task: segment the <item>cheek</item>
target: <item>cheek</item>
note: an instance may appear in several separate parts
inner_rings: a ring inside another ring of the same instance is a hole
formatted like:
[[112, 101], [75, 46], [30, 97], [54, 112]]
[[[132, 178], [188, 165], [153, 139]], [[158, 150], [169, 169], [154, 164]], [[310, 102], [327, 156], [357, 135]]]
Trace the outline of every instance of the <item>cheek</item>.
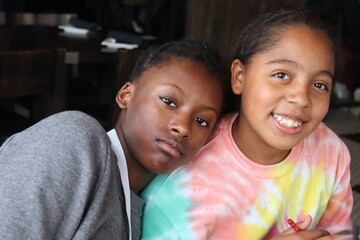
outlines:
[[210, 133], [199, 133], [195, 135], [196, 137], [192, 139], [190, 143], [189, 144], [189, 150], [188, 155], [195, 155], [206, 142], [210, 134]]
[[324, 120], [323, 119], [326, 115], [328, 111], [329, 107], [329, 100], [321, 101], [316, 101], [312, 103], [313, 105], [313, 113], [316, 118], [320, 121]]
[[267, 99], [268, 97], [273, 95], [274, 91], [277, 91], [276, 87], [272, 86], [265, 78], [265, 77], [260, 76], [256, 76], [252, 79], [247, 79], [246, 84], [244, 84], [243, 90], [243, 94], [247, 95], [249, 99], [250, 98], [254, 100], [258, 100]]
[[258, 115], [260, 107], [261, 108], [265, 108], [273, 103], [278, 101], [279, 99], [279, 91], [265, 86], [262, 87], [250, 88], [244, 91], [241, 98], [241, 108], [248, 109], [245, 111], [252, 112], [256, 112]]
[[139, 113], [137, 117], [139, 122], [140, 121], [144, 123], [142, 124], [153, 124], [157, 123], [157, 121], [161, 120], [161, 115], [162, 115], [160, 111], [159, 106], [153, 103], [151, 104], [145, 103], [143, 103], [137, 107], [135, 111], [136, 111]]
[[143, 103], [144, 104], [133, 105], [128, 111], [126, 117], [126, 125], [127, 127], [123, 130], [127, 132], [128, 136], [143, 136], [144, 139], [150, 134], [156, 131], [156, 127], [159, 123], [160, 119], [156, 113], [156, 108], [155, 106]]

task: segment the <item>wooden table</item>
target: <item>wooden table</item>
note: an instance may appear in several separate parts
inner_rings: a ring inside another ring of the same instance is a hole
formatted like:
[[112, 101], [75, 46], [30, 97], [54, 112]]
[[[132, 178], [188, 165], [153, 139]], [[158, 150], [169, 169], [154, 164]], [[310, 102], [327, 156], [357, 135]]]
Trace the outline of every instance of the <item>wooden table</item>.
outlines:
[[19, 25], [14, 27], [0, 26], [0, 51], [22, 50], [50, 48], [63, 48], [67, 50], [66, 59], [66, 63], [76, 63], [81, 62], [97, 63], [116, 62], [116, 50], [108, 49], [100, 44], [105, 38], [107, 33], [100, 31], [87, 36], [67, 34], [57, 27], [49, 26], [25, 26]]

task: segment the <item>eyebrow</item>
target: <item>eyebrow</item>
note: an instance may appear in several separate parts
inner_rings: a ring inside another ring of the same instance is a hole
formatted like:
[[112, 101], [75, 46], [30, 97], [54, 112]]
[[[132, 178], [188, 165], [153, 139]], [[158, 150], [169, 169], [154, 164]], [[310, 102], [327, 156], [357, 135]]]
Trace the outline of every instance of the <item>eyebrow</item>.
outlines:
[[178, 86], [174, 84], [163, 84], [174, 88], [179, 92], [179, 93], [185, 96], [186, 96], [186, 94], [183, 89]]
[[[174, 88], [178, 91], [178, 92], [184, 96], [186, 96], [186, 94], [184, 90], [178, 86], [174, 84], [163, 84]], [[217, 112], [218, 111], [214, 108], [209, 106], [203, 106], [204, 109], [214, 111], [216, 114]]]
[[[295, 62], [291, 60], [285, 59], [277, 59], [267, 62], [266, 64], [270, 65], [271, 64], [284, 64], [294, 66], [294, 67], [299, 69], [303, 69], [303, 67]], [[328, 71], [322, 70], [320, 71], [318, 71], [317, 74], [326, 75], [327, 75], [333, 79], [334, 77], [332, 73]]]
[[303, 68], [300, 65], [295, 62], [291, 60], [285, 59], [275, 59], [277, 60], [273, 60], [266, 63], [269, 64], [281, 64], [292, 65], [298, 68]]

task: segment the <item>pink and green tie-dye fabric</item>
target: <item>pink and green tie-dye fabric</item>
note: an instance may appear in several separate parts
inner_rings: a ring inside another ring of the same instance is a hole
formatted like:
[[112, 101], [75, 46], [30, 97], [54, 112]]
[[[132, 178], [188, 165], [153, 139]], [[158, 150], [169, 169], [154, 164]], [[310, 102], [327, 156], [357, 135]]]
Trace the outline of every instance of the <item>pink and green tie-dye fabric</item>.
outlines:
[[146, 202], [144, 211], [142, 239], [224, 239], [228, 240], [237, 239], [269, 239], [288, 228], [287, 219], [291, 218], [295, 221], [300, 221], [308, 215], [312, 216], [313, 222], [310, 228], [323, 228], [332, 233], [351, 229], [352, 225], [350, 217], [353, 202], [350, 181], [350, 173], [349, 169], [350, 157], [347, 147], [329, 128], [322, 124], [308, 137], [294, 148], [286, 159], [277, 165], [261, 165], [253, 162], [244, 156], [237, 147], [231, 136], [231, 127], [236, 115], [229, 115], [222, 120], [213, 139], [207, 143], [190, 163], [168, 175], [160, 175], [143, 191], [142, 196]]

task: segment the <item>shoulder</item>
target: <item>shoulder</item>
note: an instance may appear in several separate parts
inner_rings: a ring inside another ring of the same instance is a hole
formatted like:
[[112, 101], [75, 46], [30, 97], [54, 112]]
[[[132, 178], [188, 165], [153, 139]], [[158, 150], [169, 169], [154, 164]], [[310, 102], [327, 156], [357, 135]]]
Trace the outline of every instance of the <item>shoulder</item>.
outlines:
[[146, 239], [186, 239], [191, 238], [192, 234], [192, 231], [188, 222], [189, 218], [188, 212], [191, 206], [190, 199], [187, 198], [186, 188], [180, 183], [184, 180], [181, 176], [183, 172], [179, 168], [175, 174], [165, 175], [158, 175], [147, 187], [142, 193], [142, 197], [146, 202], [143, 214], [142, 223], [142, 237]]
[[82, 130], [86, 129], [90, 127], [95, 129], [104, 130], [99, 122], [89, 115], [83, 112], [77, 111], [65, 111], [50, 116], [39, 122], [36, 126], [55, 126], [60, 127], [75, 128], [81, 130]]
[[343, 141], [340, 138], [337, 134], [333, 131], [324, 123], [320, 123], [318, 127], [316, 128], [312, 134], [311, 133], [307, 139], [306, 139], [308, 142], [315, 143], [319, 146], [319, 144], [324, 147], [334, 147], [338, 146], [340, 149], [345, 148], [347, 148]]
[[309, 152], [309, 155], [313, 157], [326, 159], [326, 164], [329, 166], [336, 166], [341, 167], [339, 166], [347, 167], [350, 163], [350, 154], [348, 149], [346, 145], [339, 136], [323, 123], [320, 123], [318, 127], [314, 131], [314, 132], [307, 137], [304, 142], [305, 151]]
[[35, 124], [29, 128], [10, 137], [3, 145], [0, 150], [1, 157], [10, 161], [29, 164], [32, 163], [41, 169], [52, 168], [55, 172], [54, 164], [60, 170], [72, 171], [84, 169], [86, 165], [94, 169], [100, 165], [104, 167], [109, 159], [113, 158], [111, 150], [111, 145], [106, 132], [96, 120], [87, 114], [77, 111], [65, 111], [48, 117]]
[[18, 137], [29, 137], [38, 136], [38, 141], [40, 141], [44, 144], [55, 142], [66, 144], [87, 144], [91, 140], [104, 141], [107, 137], [106, 131], [97, 120], [85, 113], [78, 111], [65, 111], [50, 116], [46, 118], [22, 132]]
[[185, 168], [193, 170], [197, 168], [197, 165], [201, 169], [205, 169], [205, 166], [212, 168], [214, 164], [219, 162], [218, 159], [231, 159], [240, 157], [241, 153], [235, 142], [233, 138], [231, 129], [234, 122], [238, 114], [228, 114], [221, 119], [216, 127], [213, 132], [212, 136], [208, 141], [198, 152], [191, 161], [186, 164]]
[[223, 140], [229, 143], [234, 141], [233, 140], [231, 133], [231, 129], [234, 122], [238, 114], [236, 113], [232, 113], [227, 115], [226, 115], [220, 119], [210, 135], [207, 142], [206, 143], [201, 149], [199, 153], [209, 148], [209, 145], [212, 145], [218, 143]]

